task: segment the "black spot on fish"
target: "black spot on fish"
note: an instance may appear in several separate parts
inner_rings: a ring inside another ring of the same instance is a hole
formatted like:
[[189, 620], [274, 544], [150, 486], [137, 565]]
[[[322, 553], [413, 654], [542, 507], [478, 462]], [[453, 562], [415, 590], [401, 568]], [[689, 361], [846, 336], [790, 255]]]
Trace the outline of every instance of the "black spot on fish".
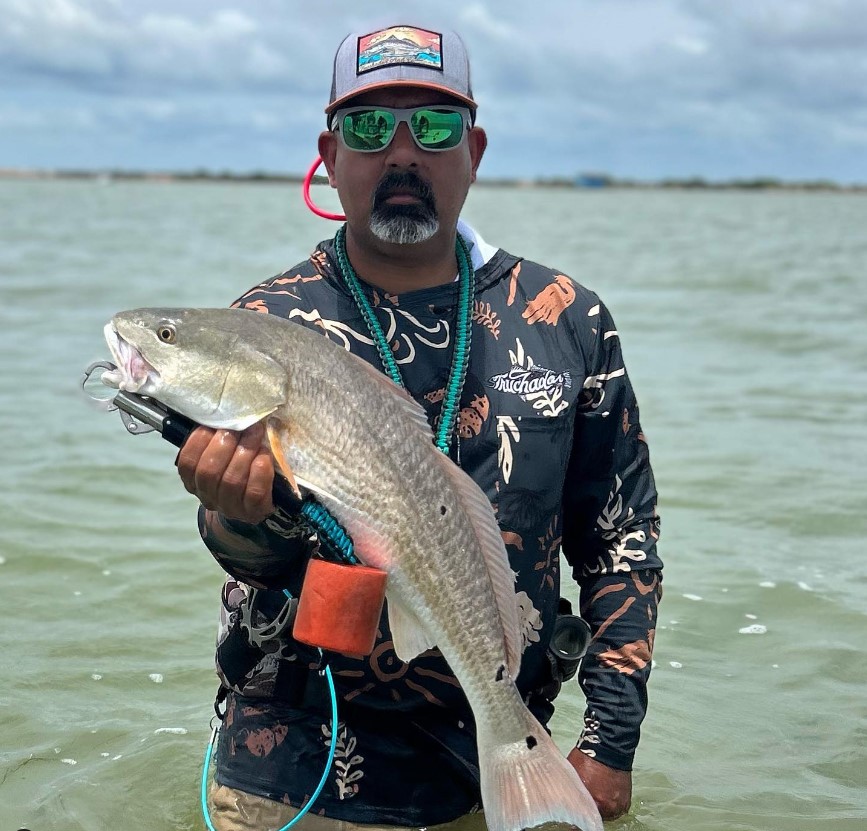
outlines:
[[504, 675], [505, 671], [505, 666], [501, 665], [498, 669], [495, 680], [498, 682], [503, 680]]
[[440, 508], [440, 514], [444, 516], [447, 512], [447, 508], [445, 505], [441, 505]]
[[526, 737], [526, 742], [528, 749], [533, 749], [538, 743], [534, 736], [531, 735]]

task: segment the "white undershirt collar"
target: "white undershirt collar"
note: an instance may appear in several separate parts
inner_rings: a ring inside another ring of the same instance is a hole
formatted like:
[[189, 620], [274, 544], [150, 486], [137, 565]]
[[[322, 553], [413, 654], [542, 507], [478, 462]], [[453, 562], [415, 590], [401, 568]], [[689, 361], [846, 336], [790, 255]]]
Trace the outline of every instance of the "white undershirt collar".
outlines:
[[459, 218], [457, 225], [457, 231], [466, 241], [470, 251], [471, 259], [474, 270], [478, 270], [491, 260], [498, 249], [486, 243], [476, 231], [467, 223], [464, 220]]

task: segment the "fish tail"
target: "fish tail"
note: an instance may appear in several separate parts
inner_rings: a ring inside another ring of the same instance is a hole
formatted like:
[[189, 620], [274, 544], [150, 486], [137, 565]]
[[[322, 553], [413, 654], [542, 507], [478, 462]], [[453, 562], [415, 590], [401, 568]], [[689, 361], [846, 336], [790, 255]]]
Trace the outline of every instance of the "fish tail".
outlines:
[[573, 767], [563, 755], [547, 732], [528, 711], [526, 738], [522, 741], [504, 744], [479, 738], [481, 792], [488, 831], [518, 831], [550, 822], [566, 823], [585, 831], [603, 831], [602, 821], [595, 803]]

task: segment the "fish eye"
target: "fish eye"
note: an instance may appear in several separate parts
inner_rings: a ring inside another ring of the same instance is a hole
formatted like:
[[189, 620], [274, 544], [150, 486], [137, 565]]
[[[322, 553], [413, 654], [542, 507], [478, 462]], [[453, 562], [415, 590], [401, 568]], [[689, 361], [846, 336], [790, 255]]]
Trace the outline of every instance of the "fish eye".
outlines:
[[173, 343], [176, 339], [176, 330], [173, 324], [166, 322], [161, 322], [155, 331], [160, 341], [169, 344]]

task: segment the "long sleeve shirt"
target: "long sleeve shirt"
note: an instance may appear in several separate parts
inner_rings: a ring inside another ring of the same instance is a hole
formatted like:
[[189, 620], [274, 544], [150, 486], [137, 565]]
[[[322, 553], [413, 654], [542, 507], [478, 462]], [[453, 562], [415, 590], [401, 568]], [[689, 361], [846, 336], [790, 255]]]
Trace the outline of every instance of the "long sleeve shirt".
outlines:
[[[661, 585], [655, 486], [635, 397], [623, 363], [618, 334], [608, 311], [595, 294], [557, 271], [493, 249], [483, 264], [477, 252], [471, 354], [451, 456], [481, 487], [493, 506], [514, 573], [524, 650], [517, 684], [534, 714], [545, 724], [553, 713], [552, 690], [558, 689], [547, 647], [560, 602], [561, 569], [568, 567], [580, 588], [581, 612], [594, 635], [578, 677], [588, 702], [583, 725], [574, 725], [578, 747], [607, 766], [630, 770], [647, 704], [646, 693]], [[303, 518], [279, 510], [261, 525], [249, 526], [201, 509], [199, 526], [205, 543], [227, 572], [217, 653], [218, 675], [229, 694], [216, 763], [217, 781], [256, 794], [300, 805], [313, 792], [324, 765], [332, 728], [317, 653], [291, 639], [291, 605], [282, 590], [298, 595], [306, 563], [316, 542]], [[384, 615], [372, 655], [362, 659], [327, 653], [338, 694], [338, 752], [333, 771], [314, 811], [357, 822], [427, 825], [448, 821], [479, 806], [478, 762], [472, 713], [453, 673], [436, 649], [404, 664], [396, 657]], [[442, 404], [454, 343], [458, 287], [456, 283], [392, 295], [361, 284], [391, 346], [408, 392], [424, 407], [433, 425]], [[363, 319], [337, 268], [332, 240], [320, 244], [308, 260], [246, 292], [234, 305], [285, 318], [312, 328], [379, 368], [381, 362]]]

